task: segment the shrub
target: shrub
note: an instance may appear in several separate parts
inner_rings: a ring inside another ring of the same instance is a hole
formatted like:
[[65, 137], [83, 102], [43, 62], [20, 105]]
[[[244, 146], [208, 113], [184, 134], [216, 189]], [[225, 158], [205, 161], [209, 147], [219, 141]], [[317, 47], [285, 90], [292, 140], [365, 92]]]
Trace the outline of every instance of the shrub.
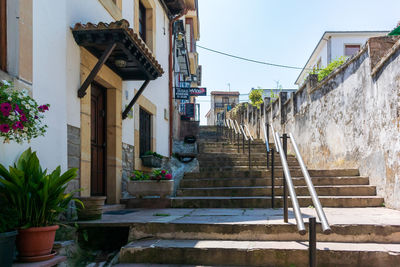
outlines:
[[147, 174], [142, 173], [144, 172], [138, 170], [134, 170], [131, 176], [129, 177], [131, 181], [132, 180], [134, 181], [149, 180], [150, 178], [151, 177]]
[[330, 62], [327, 67], [317, 70], [313, 70], [314, 75], [315, 74], [318, 74], [318, 81], [320, 81], [324, 79], [326, 77], [334, 70], [339, 67], [346, 62], [347, 58], [343, 56], [339, 58]]
[[261, 105], [263, 102], [263, 90], [261, 89], [252, 89], [249, 95], [249, 99], [250, 99], [252, 105], [257, 107], [259, 109]]
[[15, 141], [18, 143], [22, 143], [24, 141], [28, 141], [39, 136], [44, 136], [46, 131], [47, 125], [42, 125], [42, 121], [44, 117], [43, 113], [49, 109], [50, 105], [48, 104], [39, 106], [36, 101], [29, 96], [25, 91], [21, 92], [14, 89], [12, 83], [4, 80], [0, 86], [0, 135], [4, 140], [4, 142]]
[[155, 157], [162, 159], [163, 157], [163, 156], [155, 152], [149, 151], [148, 151], [144, 153], [145, 156], [152, 155]]

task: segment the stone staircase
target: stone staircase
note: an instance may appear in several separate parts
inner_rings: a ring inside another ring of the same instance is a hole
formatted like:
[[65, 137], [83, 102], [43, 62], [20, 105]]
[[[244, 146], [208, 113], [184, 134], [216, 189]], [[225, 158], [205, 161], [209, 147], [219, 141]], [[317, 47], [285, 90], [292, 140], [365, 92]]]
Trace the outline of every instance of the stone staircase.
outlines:
[[[259, 139], [251, 144], [251, 170], [248, 165], [248, 148], [238, 147], [215, 135], [212, 128], [208, 127], [200, 136], [199, 173], [187, 173], [181, 181], [176, 197], [171, 199], [173, 208], [181, 208], [182, 214], [189, 208], [195, 208], [194, 212], [158, 222], [131, 225], [130, 238], [131, 243], [121, 248], [120, 263], [155, 263], [162, 264], [222, 266], [308, 266], [308, 237], [299, 235], [294, 222], [294, 215], [290, 212], [290, 221], [286, 225], [282, 220], [282, 209], [271, 209], [271, 182], [264, 145]], [[323, 207], [332, 211], [328, 216], [328, 221], [337, 217], [349, 219], [332, 225], [332, 234], [326, 235], [322, 234], [319, 223], [317, 227], [317, 250], [318, 266], [400, 266], [400, 225], [363, 224], [362, 215], [364, 210], [383, 206], [383, 198], [376, 196], [376, 187], [369, 185], [369, 178], [360, 176], [358, 170], [352, 169], [340, 170], [313, 170], [309, 171]], [[306, 185], [295, 156], [288, 155], [288, 161], [300, 206], [309, 213], [303, 217], [316, 216]], [[275, 204], [278, 208], [282, 206], [283, 177], [280, 158], [275, 155]], [[193, 216], [197, 209], [202, 216]]]

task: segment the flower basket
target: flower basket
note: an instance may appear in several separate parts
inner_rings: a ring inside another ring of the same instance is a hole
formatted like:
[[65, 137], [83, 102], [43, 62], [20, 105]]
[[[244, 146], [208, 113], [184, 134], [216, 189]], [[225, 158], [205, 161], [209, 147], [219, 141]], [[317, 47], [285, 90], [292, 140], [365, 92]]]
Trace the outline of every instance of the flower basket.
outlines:
[[161, 167], [162, 159], [153, 155], [143, 155], [142, 157], [141, 155], [142, 163], [146, 167], [159, 168]]
[[171, 196], [172, 192], [173, 192], [174, 182], [173, 180], [141, 180], [136, 181], [129, 181], [128, 184], [127, 190], [129, 193], [137, 198], [141, 198], [144, 196], [160, 196], [161, 198], [165, 198]]

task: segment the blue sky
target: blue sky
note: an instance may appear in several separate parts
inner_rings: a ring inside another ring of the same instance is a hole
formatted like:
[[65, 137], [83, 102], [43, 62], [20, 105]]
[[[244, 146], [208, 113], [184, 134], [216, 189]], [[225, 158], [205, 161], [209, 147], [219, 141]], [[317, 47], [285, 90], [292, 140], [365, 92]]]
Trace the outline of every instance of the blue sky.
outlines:
[[[199, 0], [200, 34], [199, 45], [239, 56], [273, 63], [303, 67], [322, 35], [326, 31], [353, 30], [392, 30], [400, 19], [400, 0], [333, 0], [329, 1], [313, 0]], [[216, 54], [197, 47], [200, 63], [202, 67], [202, 87], [207, 87], [208, 97], [198, 97], [198, 101], [201, 105], [201, 124], [206, 124], [205, 115], [210, 108], [210, 92], [216, 90], [228, 90], [228, 82], [232, 91], [238, 91], [242, 94], [247, 94], [252, 87], [275, 88], [277, 80], [285, 88], [296, 88], [294, 82], [300, 71], [273, 67], [246, 62]]]

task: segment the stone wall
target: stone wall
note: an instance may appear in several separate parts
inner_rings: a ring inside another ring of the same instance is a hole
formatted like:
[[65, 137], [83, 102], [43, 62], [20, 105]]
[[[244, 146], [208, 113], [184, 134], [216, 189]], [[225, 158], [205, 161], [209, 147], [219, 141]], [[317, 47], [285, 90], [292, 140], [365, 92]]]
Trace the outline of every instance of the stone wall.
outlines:
[[323, 80], [315, 85], [307, 84], [303, 85], [291, 98], [286, 100], [283, 94], [271, 105], [267, 104], [263, 115], [256, 124], [248, 123], [251, 127], [259, 129], [265, 118], [280, 134], [285, 132], [293, 134], [308, 168], [313, 169], [359, 168], [361, 175], [370, 176], [370, 183], [377, 186], [377, 193], [385, 198], [386, 207], [400, 209], [400, 55], [400, 42], [397, 38], [387, 37], [370, 38], [367, 44], [360, 52]]
[[134, 163], [134, 146], [124, 143], [122, 145], [122, 190], [121, 188], [122, 194], [122, 198], [126, 198], [130, 196], [128, 192], [127, 191], [127, 184], [129, 180], [129, 177], [135, 168]]
[[[70, 192], [74, 190], [78, 190], [80, 187], [80, 133], [80, 129], [76, 127], [69, 125], [67, 125], [67, 143], [68, 149], [67, 147], [68, 158], [67, 162], [68, 166], [68, 169], [72, 168], [76, 168], [78, 169], [77, 176], [74, 180], [70, 181], [67, 188], [67, 191]], [[76, 193], [77, 195], [80, 193]]]

